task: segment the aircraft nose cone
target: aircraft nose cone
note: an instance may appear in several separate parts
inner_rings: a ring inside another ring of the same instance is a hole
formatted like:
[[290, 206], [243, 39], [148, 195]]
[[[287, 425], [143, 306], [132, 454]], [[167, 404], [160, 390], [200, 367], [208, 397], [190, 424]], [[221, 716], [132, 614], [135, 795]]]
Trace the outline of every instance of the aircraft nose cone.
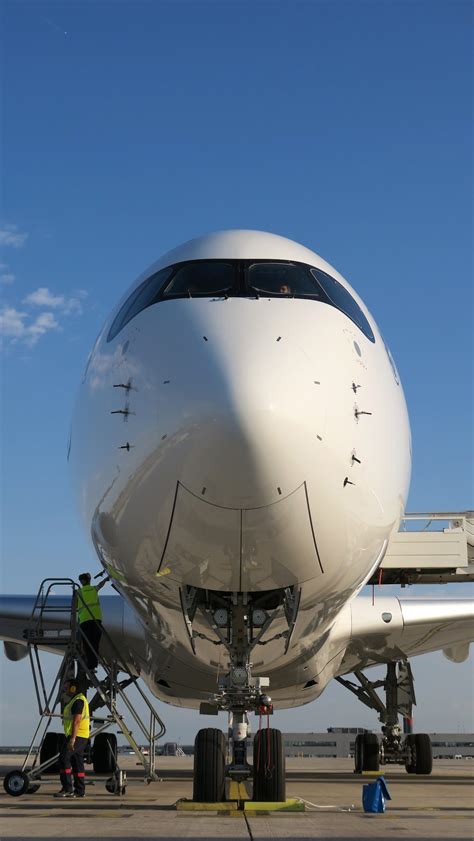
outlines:
[[197, 366], [188, 372], [196, 396], [188, 406], [188, 428], [194, 444], [190, 449], [183, 475], [195, 491], [201, 493], [204, 486], [206, 498], [222, 505], [242, 507], [265, 505], [292, 491], [305, 480], [305, 469], [309, 453], [315, 446], [317, 433], [323, 434], [325, 415], [322, 390], [315, 377], [313, 365], [293, 341], [269, 329], [256, 337], [244, 335], [240, 341], [229, 341], [229, 337], [214, 337], [215, 347], [209, 349], [219, 364], [212, 373]]
[[220, 348], [218, 373], [201, 377], [199, 364], [189, 370], [196, 392], [196, 400], [188, 404], [186, 451], [175, 492], [172, 516], [167, 526], [167, 540], [163, 551], [160, 569], [179, 570], [180, 578], [194, 586], [233, 590], [270, 589], [289, 586], [322, 573], [322, 566], [312, 524], [308, 487], [308, 461], [317, 445], [314, 423], [323, 424], [324, 408], [313, 393], [316, 389], [308, 359], [294, 344], [276, 336], [265, 352], [255, 352], [255, 344], [247, 341], [239, 354], [231, 353], [232, 343], [224, 342]]
[[[308, 459], [313, 460], [318, 446], [317, 433], [324, 434], [325, 408], [323, 394], [312, 363], [288, 332], [260, 320], [256, 331], [249, 329], [248, 318], [239, 325], [238, 317], [201, 325], [202, 336], [194, 338], [194, 352], [187, 367], [181, 393], [187, 397], [181, 407], [175, 402], [175, 442], [170, 445], [179, 465], [171, 516], [165, 527], [167, 536], [159, 569], [178, 571], [181, 579], [194, 586], [231, 590], [279, 588], [320, 575], [322, 566], [312, 524], [308, 486]], [[242, 305], [259, 303], [244, 301]]]

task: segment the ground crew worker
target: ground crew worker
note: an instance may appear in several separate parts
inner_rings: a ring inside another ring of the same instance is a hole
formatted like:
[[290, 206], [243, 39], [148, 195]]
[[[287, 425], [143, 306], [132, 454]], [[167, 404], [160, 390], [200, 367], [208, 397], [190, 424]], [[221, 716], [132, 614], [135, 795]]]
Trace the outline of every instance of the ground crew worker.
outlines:
[[88, 668], [94, 670], [97, 668], [98, 662], [96, 652], [98, 652], [102, 633], [102, 614], [98, 592], [106, 583], [110, 579], [106, 578], [97, 586], [91, 585], [91, 577], [90, 573], [83, 573], [78, 577], [81, 585], [77, 593], [77, 616], [83, 641], [84, 654]]
[[90, 737], [90, 720], [89, 707], [86, 695], [79, 691], [77, 679], [72, 678], [65, 681], [65, 691], [69, 699], [62, 713], [64, 731], [66, 738], [59, 754], [60, 780], [63, 788], [53, 796], [64, 798], [85, 797], [84, 751]]

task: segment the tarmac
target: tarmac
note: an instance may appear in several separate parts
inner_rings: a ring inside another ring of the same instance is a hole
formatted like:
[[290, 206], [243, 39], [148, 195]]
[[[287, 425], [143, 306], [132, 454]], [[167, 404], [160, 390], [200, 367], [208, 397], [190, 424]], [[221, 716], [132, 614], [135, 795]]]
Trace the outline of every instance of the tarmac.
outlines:
[[[51, 796], [59, 788], [57, 776], [44, 776], [40, 789], [35, 793], [13, 798], [0, 789], [0, 839], [35, 839], [39, 841], [60, 838], [70, 841], [98, 838], [104, 841], [146, 839], [177, 839], [217, 841], [287, 839], [298, 841], [313, 839], [337, 841], [371, 839], [398, 839], [424, 841], [440, 839], [472, 840], [474, 836], [474, 760], [435, 760], [433, 774], [428, 777], [408, 775], [401, 766], [387, 766], [382, 769], [392, 798], [384, 814], [366, 815], [362, 809], [362, 785], [374, 778], [354, 774], [352, 759], [287, 759], [287, 796], [305, 800], [306, 812], [292, 813], [197, 812], [178, 811], [175, 802], [192, 796], [192, 757], [158, 757], [157, 765], [160, 781], [147, 785], [134, 757], [120, 756], [121, 767], [127, 772], [127, 790], [123, 796], [110, 795], [105, 788], [105, 779], [88, 775], [87, 795], [84, 800], [58, 801]], [[21, 766], [21, 756], [0, 755], [0, 774]]]

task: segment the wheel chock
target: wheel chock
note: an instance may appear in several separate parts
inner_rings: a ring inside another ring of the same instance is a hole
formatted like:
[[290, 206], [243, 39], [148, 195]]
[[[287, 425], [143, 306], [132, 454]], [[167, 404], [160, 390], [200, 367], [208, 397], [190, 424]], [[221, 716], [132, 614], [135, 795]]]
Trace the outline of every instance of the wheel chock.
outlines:
[[181, 811], [204, 812], [230, 812], [234, 813], [241, 812], [272, 812], [276, 811], [283, 812], [305, 812], [305, 806], [304, 801], [294, 798], [285, 801], [277, 802], [260, 802], [249, 800], [238, 801], [236, 800], [231, 800], [224, 802], [200, 802], [184, 799], [178, 800], [175, 805], [176, 810]]
[[243, 803], [243, 811], [262, 812], [280, 811], [285, 812], [305, 812], [305, 803], [301, 800], [294, 798], [279, 802], [260, 802], [248, 800]]
[[176, 802], [175, 807], [177, 811], [213, 811], [222, 812], [237, 811], [238, 807], [238, 802], [236, 801], [218, 802], [214, 803], [198, 802], [185, 799], [181, 799]]

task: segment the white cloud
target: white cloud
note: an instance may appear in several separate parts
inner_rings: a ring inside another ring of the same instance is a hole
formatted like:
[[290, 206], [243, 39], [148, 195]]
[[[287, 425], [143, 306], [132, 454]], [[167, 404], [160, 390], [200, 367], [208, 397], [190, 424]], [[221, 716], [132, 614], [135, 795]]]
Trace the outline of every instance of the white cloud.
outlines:
[[75, 297], [67, 297], [63, 295], [55, 295], [46, 287], [41, 287], [28, 295], [23, 299], [23, 303], [29, 306], [47, 307], [52, 309], [56, 309], [67, 315], [72, 314], [81, 314], [83, 310], [81, 301], [88, 295], [84, 290], [80, 290]]
[[[54, 295], [47, 287], [40, 287], [27, 295], [19, 306], [6, 304], [0, 309], [0, 337], [10, 345], [19, 343], [35, 345], [41, 337], [52, 331], [60, 331], [62, 327], [61, 323], [64, 317], [82, 314], [83, 310], [82, 304], [88, 293], [84, 290], [78, 290], [71, 298], [61, 294]], [[0, 283], [3, 278], [0, 274]], [[37, 314], [38, 309], [43, 310]]]
[[19, 311], [16, 308], [4, 306], [0, 311], [0, 335], [10, 338], [20, 338], [24, 332], [25, 328], [24, 320], [27, 318], [27, 313]]
[[41, 287], [25, 297], [24, 302], [26, 304], [37, 306], [47, 306], [52, 308], [61, 307], [64, 305], [64, 296], [54, 296], [47, 287]]
[[44, 312], [37, 316], [33, 323], [26, 328], [28, 332], [28, 339], [31, 344], [35, 344], [39, 337], [49, 331], [54, 330], [59, 328], [59, 324], [52, 313], [48, 312]]
[[23, 246], [28, 236], [28, 233], [18, 231], [17, 227], [13, 225], [7, 225], [0, 229], [0, 246], [11, 246], [15, 248], [19, 248]]
[[19, 310], [14, 307], [4, 306], [0, 311], [0, 337], [7, 339], [13, 343], [20, 341], [30, 345], [35, 345], [39, 338], [46, 333], [52, 330], [60, 329], [60, 326], [53, 313], [49, 312], [41, 313], [30, 321], [28, 313]]
[[5, 285], [10, 285], [14, 283], [15, 279], [15, 275], [12, 273], [5, 273], [0, 275], [0, 284]]

